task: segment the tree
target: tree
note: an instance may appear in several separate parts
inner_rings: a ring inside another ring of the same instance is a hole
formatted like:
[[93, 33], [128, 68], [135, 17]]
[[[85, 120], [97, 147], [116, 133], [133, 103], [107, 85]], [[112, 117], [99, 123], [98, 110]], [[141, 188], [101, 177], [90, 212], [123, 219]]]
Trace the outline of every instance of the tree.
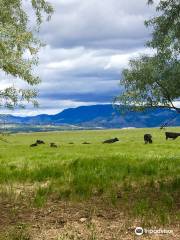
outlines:
[[[154, 55], [144, 55], [130, 60], [128, 68], [123, 70], [121, 84], [123, 88], [123, 92], [116, 100], [130, 107], [137, 109], [143, 109], [147, 107], [162, 107], [173, 108], [180, 114], [180, 108], [175, 106], [174, 102], [180, 98], [180, 26], [180, 4], [179, 0], [161, 0], [156, 9], [159, 15], [150, 20], [145, 22], [146, 26], [149, 26], [153, 28], [152, 39], [147, 42], [147, 46], [153, 49]], [[153, 1], [149, 1], [151, 4]]]
[[[16, 84], [9, 87], [0, 91], [0, 105], [12, 108], [16, 106], [20, 106], [25, 101], [31, 102], [36, 105], [35, 99], [38, 93], [32, 87], [40, 82], [39, 77], [34, 75], [33, 71], [33, 67], [38, 63], [37, 53], [40, 48], [43, 45], [37, 37], [37, 33], [45, 15], [46, 15], [46, 20], [49, 20], [53, 12], [53, 8], [47, 1], [43, 0], [29, 0], [28, 3], [28, 9], [21, 0], [0, 0], [0, 71], [4, 72], [14, 78], [18, 78], [26, 82], [31, 88], [25, 89], [19, 89]], [[32, 22], [28, 13], [30, 10], [36, 20], [36, 26], [33, 26]]]

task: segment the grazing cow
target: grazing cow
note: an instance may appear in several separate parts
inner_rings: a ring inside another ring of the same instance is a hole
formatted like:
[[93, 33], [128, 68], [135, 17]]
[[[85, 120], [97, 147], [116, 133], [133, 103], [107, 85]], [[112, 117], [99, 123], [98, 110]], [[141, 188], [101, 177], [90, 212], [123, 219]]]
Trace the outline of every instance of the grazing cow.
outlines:
[[109, 139], [102, 142], [104, 143], [108, 143], [109, 144], [114, 143], [120, 140], [117, 138], [112, 138], [114, 139]]
[[41, 140], [37, 140], [36, 143], [39, 144], [45, 144], [45, 142]]
[[169, 139], [167, 138], [172, 138], [174, 141], [179, 135], [180, 137], [180, 133], [170, 132], [165, 132], [166, 138], [167, 141]]
[[57, 145], [54, 143], [50, 143], [50, 147], [57, 148]]
[[150, 134], [145, 134], [144, 136], [144, 140], [145, 144], [150, 143], [152, 143], [152, 135]]
[[32, 144], [31, 143], [30, 147], [35, 147], [39, 145], [36, 143]]
[[91, 144], [88, 142], [84, 142], [81, 144]]

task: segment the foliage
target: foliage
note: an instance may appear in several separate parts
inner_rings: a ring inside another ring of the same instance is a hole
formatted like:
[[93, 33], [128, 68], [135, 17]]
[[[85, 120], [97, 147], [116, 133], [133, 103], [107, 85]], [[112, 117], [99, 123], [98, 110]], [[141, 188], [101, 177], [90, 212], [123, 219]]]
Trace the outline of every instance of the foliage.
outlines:
[[119, 100], [122, 100], [125, 105], [138, 109], [143, 109], [146, 107], [162, 107], [173, 108], [179, 111], [179, 109], [173, 104], [173, 100], [176, 99], [180, 96], [180, 62], [175, 59], [168, 62], [165, 60], [160, 59], [159, 55], [156, 55], [152, 57], [146, 56], [142, 56], [137, 59], [132, 59], [129, 63], [130, 69], [125, 69], [123, 72], [123, 77], [121, 83], [125, 89], [124, 93], [120, 96]]
[[[44, 0], [32, 0], [24, 3], [20, 0], [11, 0], [7, 2], [6, 0], [0, 0], [0, 70], [11, 76], [16, 79], [19, 78], [26, 82], [28, 85], [32, 86], [38, 84], [40, 81], [39, 77], [35, 76], [33, 72], [33, 67], [38, 63], [37, 53], [42, 44], [39, 40], [36, 35], [43, 20], [43, 16], [46, 14], [48, 21], [53, 11], [52, 7], [49, 3]], [[13, 85], [5, 89], [0, 89], [0, 105], [12, 108], [19, 104], [21, 102], [22, 104], [25, 100], [29, 102], [31, 101], [36, 105], [36, 101], [33, 99], [37, 96], [37, 92], [33, 89], [30, 88], [26, 89], [18, 89], [17, 86], [12, 84]], [[34, 16], [36, 20], [36, 26], [33, 26], [32, 21], [30, 21], [30, 14], [27, 13], [31, 12]]]
[[180, 26], [179, 28], [180, 22], [180, 4], [179, 0], [161, 0], [159, 4], [156, 9], [160, 14], [159, 16], [155, 17], [148, 21], [145, 21], [145, 25], [153, 28], [153, 33], [152, 40], [147, 43], [148, 46], [157, 49], [158, 54], [161, 53], [167, 54], [166, 59], [167, 57], [167, 61], [170, 57], [177, 59], [180, 53]]
[[[123, 71], [121, 84], [124, 90], [121, 96], [116, 99], [118, 101], [127, 105], [132, 106], [137, 109], [143, 109], [146, 107], [155, 107], [159, 106], [164, 107], [173, 108], [180, 113], [180, 109], [173, 104], [173, 101], [178, 100], [180, 96], [180, 27], [179, 29], [180, 21], [180, 4], [179, 0], [161, 0], [156, 9], [159, 15], [144, 23], [153, 29], [152, 39], [146, 43], [148, 47], [152, 48], [154, 55], [144, 55], [134, 59], [131, 59], [129, 63], [129, 68]], [[151, 4], [153, 1], [149, 1]]]

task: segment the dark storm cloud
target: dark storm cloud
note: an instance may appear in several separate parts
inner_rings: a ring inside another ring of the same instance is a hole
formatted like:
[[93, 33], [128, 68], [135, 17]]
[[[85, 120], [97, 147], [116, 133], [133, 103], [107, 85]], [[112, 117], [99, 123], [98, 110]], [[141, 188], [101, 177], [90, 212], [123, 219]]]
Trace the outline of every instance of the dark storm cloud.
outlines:
[[[117, 96], [118, 92], [119, 93], [118, 89], [117, 91], [114, 90], [106, 93], [104, 92], [103, 94], [97, 93], [76, 93], [70, 94], [66, 93], [60, 94], [48, 94], [44, 96], [43, 95], [43, 94], [40, 96], [42, 101], [48, 97], [48, 98], [53, 100], [55, 101], [60, 99], [65, 101], [71, 99], [71, 101], [76, 102], [88, 102], [105, 103], [109, 103], [113, 102], [114, 97]], [[57, 104], [56, 105], [57, 107]]]
[[142, 47], [143, 41], [149, 37], [149, 32], [144, 26], [144, 20], [149, 18], [154, 12], [152, 7], [148, 7], [145, 0], [105, 0], [101, 1], [93, 0], [87, 0], [61, 1], [54, 0], [53, 3], [56, 11], [49, 26], [45, 25], [42, 30], [42, 37], [55, 48], [68, 48], [80, 46], [95, 48], [105, 48], [126, 50], [134, 48]]

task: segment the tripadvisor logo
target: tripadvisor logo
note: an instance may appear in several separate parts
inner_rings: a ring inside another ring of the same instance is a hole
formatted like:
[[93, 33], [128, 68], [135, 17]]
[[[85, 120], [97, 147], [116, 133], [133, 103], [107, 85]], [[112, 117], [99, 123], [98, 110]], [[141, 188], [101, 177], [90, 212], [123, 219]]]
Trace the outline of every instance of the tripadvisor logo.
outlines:
[[135, 230], [135, 234], [139, 236], [143, 235], [144, 234], [173, 234], [173, 230], [161, 229], [148, 229], [144, 228], [144, 229], [141, 227], [136, 227]]
[[142, 227], [136, 227], [135, 232], [135, 234], [139, 236], [143, 234], [144, 232]]

